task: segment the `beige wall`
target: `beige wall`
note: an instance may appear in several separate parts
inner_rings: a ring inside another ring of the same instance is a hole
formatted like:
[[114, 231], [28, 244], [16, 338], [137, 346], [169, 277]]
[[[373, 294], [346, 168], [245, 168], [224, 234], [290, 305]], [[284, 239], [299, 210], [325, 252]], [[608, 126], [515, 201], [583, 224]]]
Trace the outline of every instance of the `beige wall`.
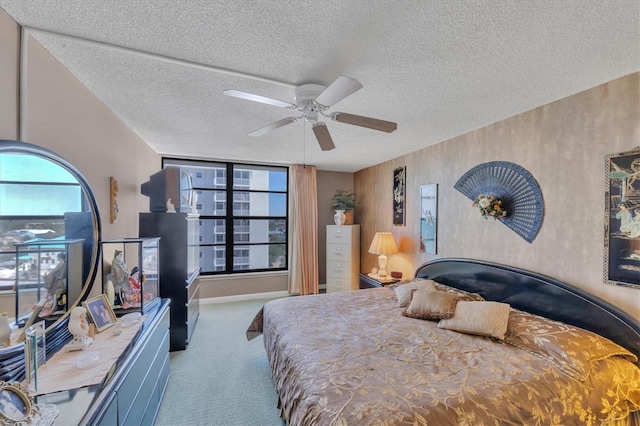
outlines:
[[18, 100], [19, 88], [19, 62], [18, 62], [20, 43], [20, 26], [0, 7], [0, 139], [7, 139], [16, 140], [18, 137], [18, 112], [19, 104]]
[[[36, 41], [29, 37], [25, 47], [25, 69], [21, 76], [24, 80], [21, 93], [19, 90], [17, 72], [20, 63], [19, 26], [0, 8], [0, 85], [2, 95], [0, 101], [0, 138], [18, 139], [41, 146], [55, 152], [77, 167], [94, 191], [101, 215], [103, 240], [138, 236], [138, 212], [148, 210], [148, 199], [139, 193], [139, 185], [160, 168], [160, 157]], [[109, 176], [116, 176], [119, 181], [118, 202], [120, 213], [115, 224], [109, 222]], [[101, 289], [99, 284], [94, 292]]]
[[[161, 167], [160, 157], [141, 139], [55, 59], [33, 38], [28, 38], [26, 49], [25, 91], [22, 95], [22, 140], [51, 149], [76, 166], [87, 179], [95, 194], [101, 215], [103, 240], [138, 236], [138, 212], [148, 210], [148, 198], [140, 195], [140, 184]], [[109, 218], [109, 176], [115, 176], [119, 183], [118, 201], [119, 213], [117, 221], [111, 225]]]
[[[354, 177], [353, 173], [336, 172], [318, 171], [317, 176], [318, 200], [318, 231], [319, 283], [323, 284], [326, 283], [326, 226], [336, 224], [333, 218], [334, 212], [330, 207], [332, 203], [332, 198], [337, 190], [352, 190], [354, 186]], [[356, 218], [354, 218], [354, 223], [358, 223]]]
[[[399, 243], [401, 254], [390, 257], [388, 269], [399, 270], [412, 277], [418, 265], [435, 257], [464, 257], [503, 263], [542, 273], [580, 287], [612, 303], [640, 319], [640, 290], [603, 284], [604, 198], [605, 155], [612, 153], [627, 151], [640, 144], [640, 72], [625, 77], [410, 154], [358, 172], [355, 176], [355, 190], [364, 197], [359, 211], [362, 227], [361, 247], [369, 243], [375, 231], [392, 231]], [[528, 243], [498, 221], [483, 219], [471, 206], [471, 202], [453, 187], [457, 180], [472, 167], [485, 162], [500, 160], [516, 163], [528, 170], [537, 180], [541, 188], [545, 205], [545, 216], [539, 233], [533, 243]], [[419, 186], [436, 182], [439, 186], [438, 251], [437, 256], [419, 253]], [[407, 168], [407, 204], [406, 227], [392, 226], [391, 208], [392, 170], [404, 164]], [[369, 271], [376, 263], [376, 256], [363, 252], [361, 258], [361, 271]]]

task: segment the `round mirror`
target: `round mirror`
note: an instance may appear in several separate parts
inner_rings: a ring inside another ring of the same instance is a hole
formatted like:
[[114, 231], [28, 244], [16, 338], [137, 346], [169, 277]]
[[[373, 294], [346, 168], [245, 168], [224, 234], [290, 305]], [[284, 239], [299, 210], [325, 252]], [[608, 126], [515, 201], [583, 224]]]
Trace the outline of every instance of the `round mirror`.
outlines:
[[[29, 326], [40, 323], [45, 326], [47, 353], [54, 351], [64, 344], [69, 335], [65, 325], [70, 311], [81, 301], [85, 299], [96, 276], [100, 233], [100, 220], [96, 202], [90, 187], [76, 168], [53, 152], [31, 144], [8, 140], [0, 140], [0, 380], [11, 380], [14, 369], [6, 366], [12, 365], [23, 356], [24, 332]], [[19, 366], [16, 371], [24, 368]]]

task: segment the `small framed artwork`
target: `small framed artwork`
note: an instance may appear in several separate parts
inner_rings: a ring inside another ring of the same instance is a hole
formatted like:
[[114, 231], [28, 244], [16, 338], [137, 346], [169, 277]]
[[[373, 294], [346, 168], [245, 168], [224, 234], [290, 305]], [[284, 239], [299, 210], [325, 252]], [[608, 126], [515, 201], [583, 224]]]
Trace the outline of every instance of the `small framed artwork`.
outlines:
[[640, 146], [631, 151], [622, 153], [607, 155], [605, 165], [606, 174], [605, 179], [605, 217], [604, 224], [605, 230], [604, 279], [605, 283], [640, 288]]
[[89, 299], [83, 302], [83, 305], [87, 311], [91, 320], [95, 325], [97, 333], [113, 325], [117, 322], [117, 318], [107, 299], [106, 295], [102, 293], [102, 295]]
[[15, 382], [0, 382], [0, 421], [1, 424], [29, 424], [34, 414], [34, 406], [32, 397]]
[[437, 195], [438, 184], [425, 185], [420, 187], [420, 251], [430, 254], [436, 254], [437, 250]]
[[406, 214], [405, 208], [406, 178], [406, 165], [395, 169], [393, 173], [393, 225], [404, 226]]

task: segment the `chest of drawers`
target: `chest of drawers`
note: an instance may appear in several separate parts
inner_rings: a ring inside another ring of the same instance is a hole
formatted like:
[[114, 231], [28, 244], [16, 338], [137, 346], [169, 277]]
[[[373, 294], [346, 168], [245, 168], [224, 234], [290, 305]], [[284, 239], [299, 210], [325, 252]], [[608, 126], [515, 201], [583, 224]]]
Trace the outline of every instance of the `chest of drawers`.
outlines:
[[354, 290], [359, 289], [360, 239], [360, 225], [327, 225], [327, 232], [326, 263], [326, 289], [327, 293]]

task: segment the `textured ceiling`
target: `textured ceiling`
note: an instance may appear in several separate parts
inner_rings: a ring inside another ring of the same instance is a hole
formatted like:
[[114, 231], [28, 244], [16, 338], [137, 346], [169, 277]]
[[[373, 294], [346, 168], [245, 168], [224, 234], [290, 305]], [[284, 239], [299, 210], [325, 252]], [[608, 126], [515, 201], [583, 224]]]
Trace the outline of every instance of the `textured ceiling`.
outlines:
[[[544, 0], [530, 1], [508, 0], [320, 1], [239, 1], [25, 0], [0, 0], [1, 6], [132, 129], [160, 154], [253, 162], [315, 164], [320, 170], [355, 171], [442, 141], [640, 70], [640, 3], [636, 0]], [[224, 96], [223, 90], [232, 88], [292, 102], [295, 86], [305, 83], [329, 84], [342, 73], [358, 80], [364, 87], [330, 109], [398, 122], [398, 130], [390, 134], [331, 121], [327, 123], [337, 148], [322, 153], [308, 125], [301, 120], [255, 139], [246, 133], [292, 114], [286, 109]]]

